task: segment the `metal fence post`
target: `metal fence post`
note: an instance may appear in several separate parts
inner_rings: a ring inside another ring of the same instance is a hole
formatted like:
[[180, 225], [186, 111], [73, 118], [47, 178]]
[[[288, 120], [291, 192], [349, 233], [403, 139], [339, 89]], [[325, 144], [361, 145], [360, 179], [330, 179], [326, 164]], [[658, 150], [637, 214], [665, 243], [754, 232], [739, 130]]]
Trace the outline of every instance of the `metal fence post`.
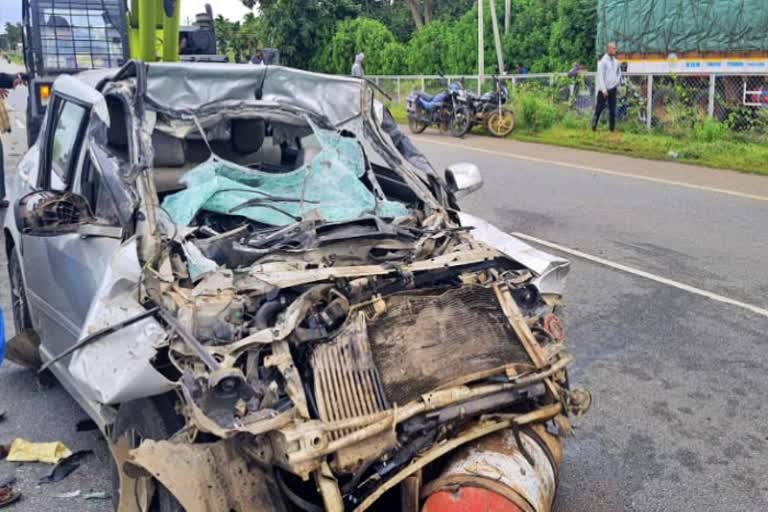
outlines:
[[647, 78], [647, 102], [646, 121], [647, 129], [651, 130], [652, 126], [653, 106], [653, 75], [649, 74]]
[[425, 93], [426, 93], [425, 84], [425, 80], [424, 76], [421, 76], [421, 91]]
[[477, 94], [480, 95], [482, 94], [482, 80], [480, 75], [478, 75], [477, 80]]
[[708, 109], [708, 116], [710, 119], [714, 117], [715, 97], [716, 83], [716, 77], [714, 74], [710, 74], [709, 79], [709, 86]]
[[399, 75], [397, 78], [397, 100], [398, 104], [402, 103], [401, 94], [401, 79]]

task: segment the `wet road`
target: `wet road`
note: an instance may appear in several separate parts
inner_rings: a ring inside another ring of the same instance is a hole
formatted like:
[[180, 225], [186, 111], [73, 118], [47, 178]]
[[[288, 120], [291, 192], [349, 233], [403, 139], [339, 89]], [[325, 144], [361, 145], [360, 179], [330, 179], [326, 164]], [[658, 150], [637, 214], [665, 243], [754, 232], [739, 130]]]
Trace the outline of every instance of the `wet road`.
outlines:
[[[476, 162], [485, 174], [485, 188], [463, 201], [463, 207], [508, 231], [525, 233], [586, 254], [587, 258], [565, 254], [572, 262], [565, 314], [568, 342], [577, 359], [571, 380], [592, 390], [595, 404], [567, 445], [556, 510], [585, 512], [730, 510], [755, 512], [768, 510], [768, 415], [765, 408], [768, 385], [768, 318], [758, 312], [768, 307], [768, 236], [768, 201], [575, 169], [571, 160], [564, 165], [475, 150], [486, 143], [475, 136], [461, 142], [425, 136], [416, 141], [439, 169], [461, 159]], [[26, 499], [10, 510], [56, 511], [61, 510], [110, 510], [109, 504], [53, 496], [70, 490], [109, 489], [109, 466], [105, 445], [94, 432], [75, 432], [75, 423], [86, 416], [60, 387], [39, 390], [33, 373], [6, 362], [0, 370], [0, 409], [7, 409], [7, 420], [0, 424], [0, 444], [20, 435], [35, 441], [62, 439], [73, 449], [92, 448], [97, 453], [59, 485], [35, 487], [35, 482], [49, 467], [0, 463], [0, 477], [15, 470]], [[9, 173], [23, 149], [24, 132], [16, 126], [11, 137], [3, 136]], [[0, 298], [7, 323], [11, 321], [7, 278], [4, 270], [0, 279]], [[10, 102], [23, 122], [23, 90], [15, 91]], [[616, 264], [645, 274], [616, 269]], [[541, 146], [541, 157], [547, 158], [548, 148]], [[665, 282], [670, 278], [684, 288]], [[692, 293], [688, 288], [710, 294]]]

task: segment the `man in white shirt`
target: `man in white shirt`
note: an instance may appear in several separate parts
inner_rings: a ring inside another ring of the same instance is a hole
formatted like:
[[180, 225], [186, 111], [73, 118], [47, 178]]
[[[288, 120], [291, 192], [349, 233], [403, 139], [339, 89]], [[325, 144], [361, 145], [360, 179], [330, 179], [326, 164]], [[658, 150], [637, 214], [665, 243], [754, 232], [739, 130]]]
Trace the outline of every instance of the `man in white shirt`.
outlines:
[[615, 124], [617, 97], [617, 88], [620, 82], [622, 73], [619, 61], [615, 57], [617, 53], [617, 44], [611, 41], [607, 46], [606, 54], [599, 60], [597, 71], [597, 102], [594, 116], [592, 126], [593, 131], [596, 131], [600, 117], [607, 104], [609, 111], [609, 124], [611, 133], [615, 130]]

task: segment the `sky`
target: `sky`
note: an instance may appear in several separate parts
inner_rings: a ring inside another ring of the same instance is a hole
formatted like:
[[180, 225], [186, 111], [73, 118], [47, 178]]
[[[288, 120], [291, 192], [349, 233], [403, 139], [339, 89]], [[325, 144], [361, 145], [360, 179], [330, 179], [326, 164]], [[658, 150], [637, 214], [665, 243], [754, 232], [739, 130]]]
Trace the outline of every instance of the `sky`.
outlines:
[[[214, 16], [221, 15], [233, 21], [240, 20], [246, 13], [251, 12], [238, 0], [181, 0], [182, 9], [181, 18], [182, 24], [186, 24], [187, 20], [193, 22], [197, 13], [204, 12], [204, 6], [207, 2], [212, 4]], [[4, 27], [6, 22], [21, 22], [21, 0], [0, 0], [0, 28], [0, 33], [4, 33]]]

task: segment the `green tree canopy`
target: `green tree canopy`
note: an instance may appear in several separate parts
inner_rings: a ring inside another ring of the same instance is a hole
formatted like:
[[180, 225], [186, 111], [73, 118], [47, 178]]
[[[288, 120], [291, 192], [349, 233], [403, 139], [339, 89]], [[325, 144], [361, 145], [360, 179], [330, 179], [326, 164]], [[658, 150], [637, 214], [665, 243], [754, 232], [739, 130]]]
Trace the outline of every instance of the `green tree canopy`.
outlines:
[[367, 74], [389, 74], [396, 73], [401, 66], [404, 53], [404, 48], [381, 22], [363, 17], [338, 22], [332, 38], [317, 52], [312, 64], [314, 69], [340, 74], [349, 74], [355, 54], [365, 52], [365, 69]]

